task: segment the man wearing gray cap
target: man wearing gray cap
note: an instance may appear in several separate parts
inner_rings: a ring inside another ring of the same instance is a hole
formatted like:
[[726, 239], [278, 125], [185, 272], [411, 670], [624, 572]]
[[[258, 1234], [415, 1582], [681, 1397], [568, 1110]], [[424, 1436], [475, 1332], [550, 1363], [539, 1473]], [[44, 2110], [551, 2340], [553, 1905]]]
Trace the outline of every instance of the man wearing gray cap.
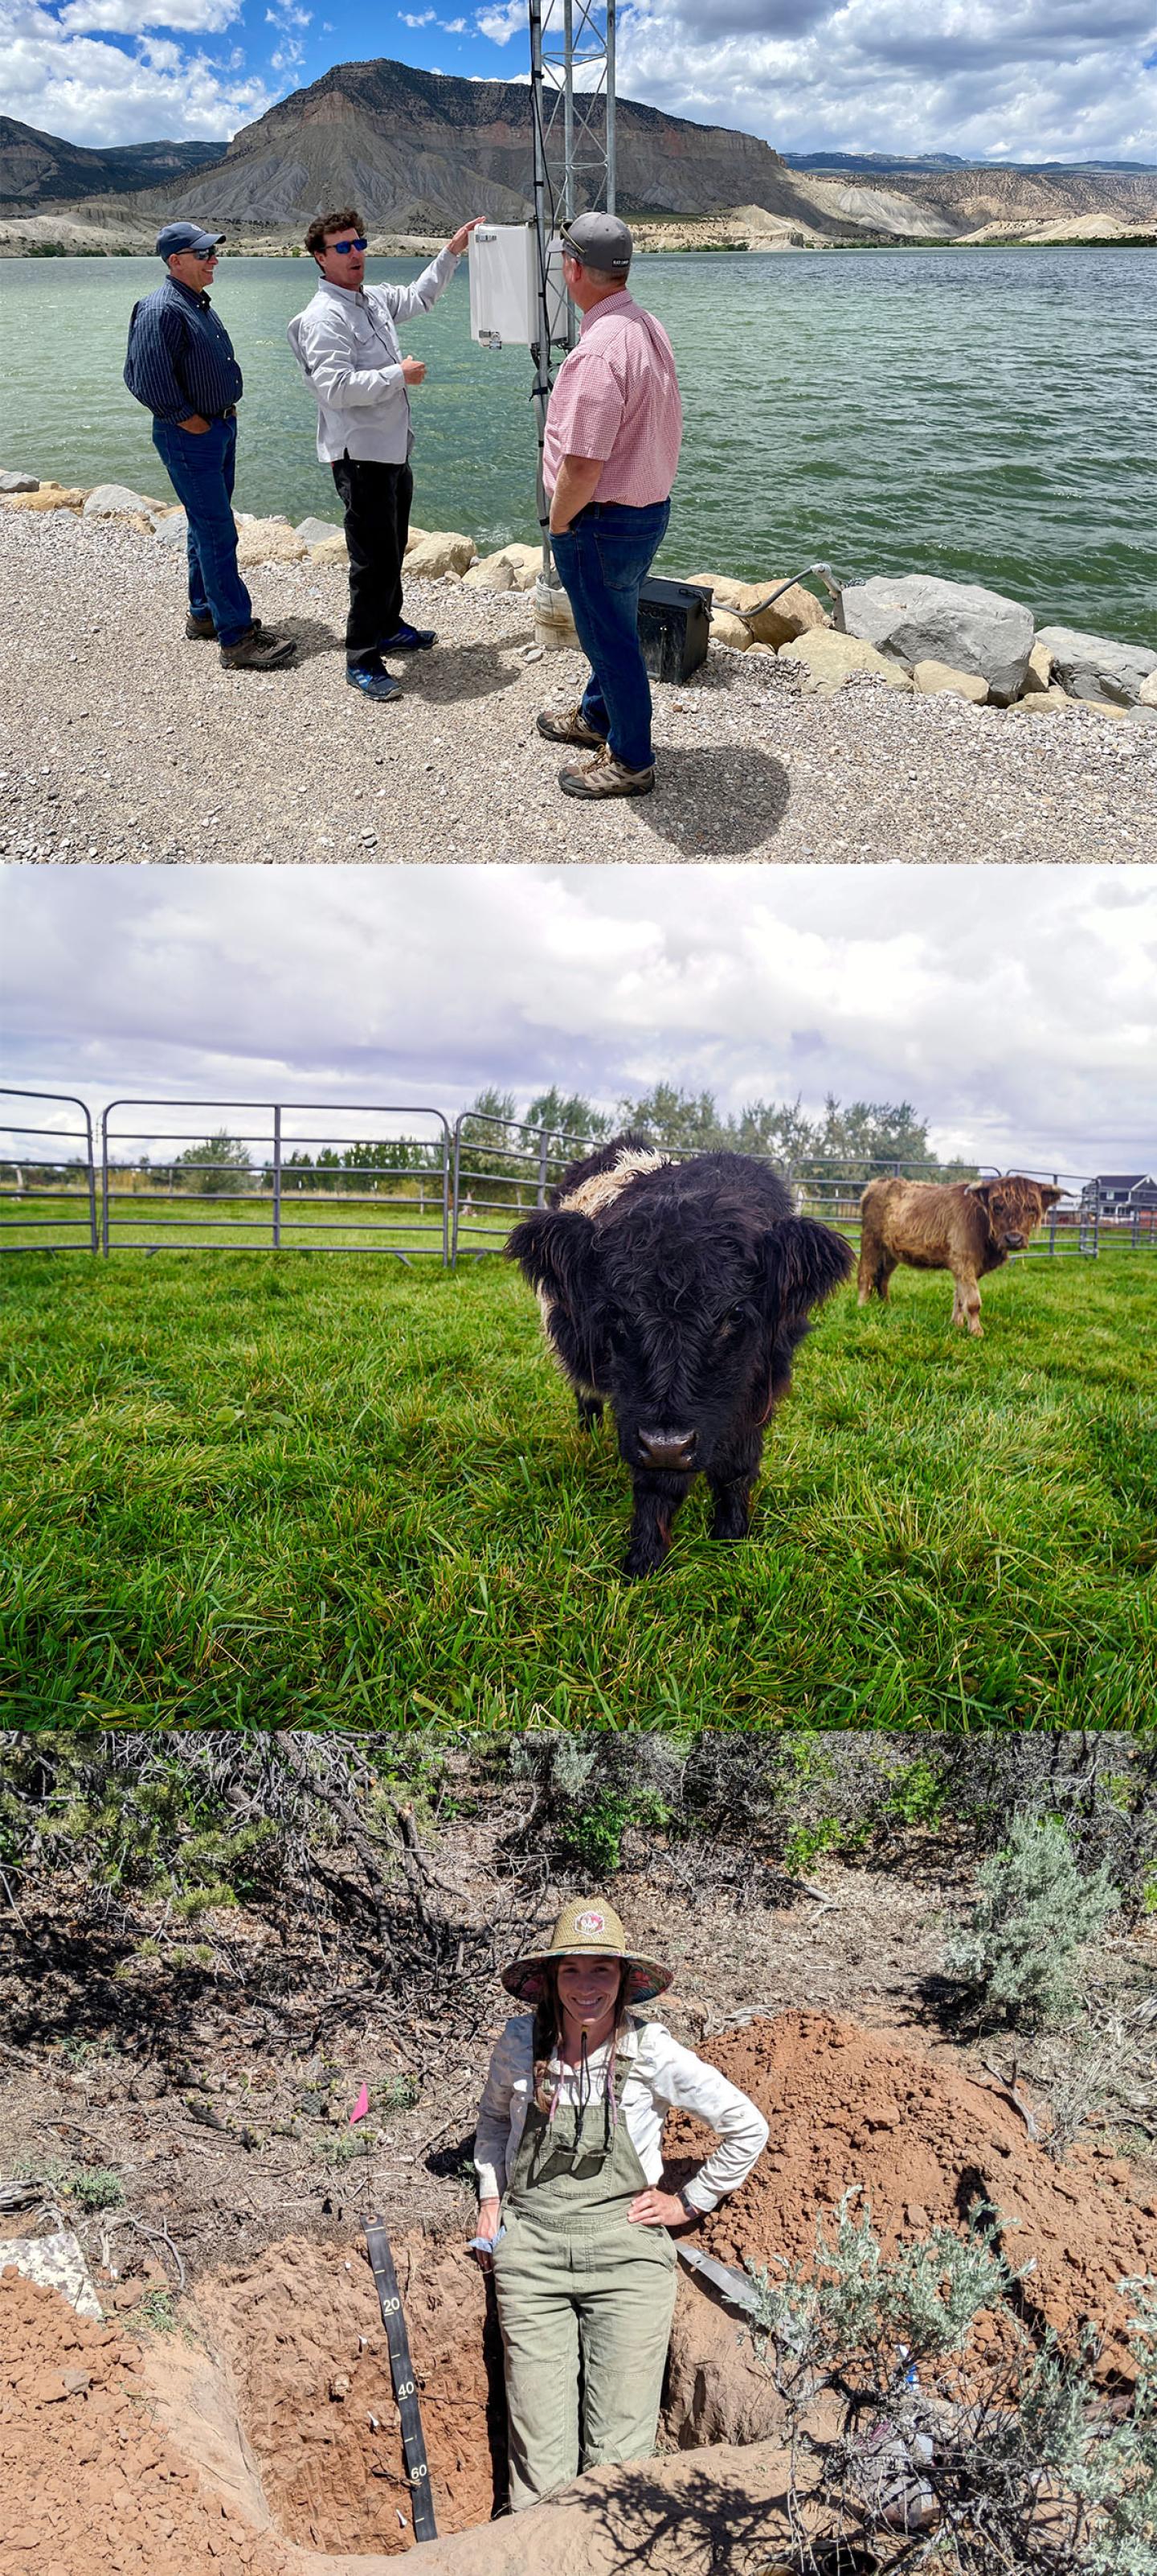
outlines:
[[163, 226], [155, 246], [169, 273], [163, 286], [133, 306], [123, 379], [134, 397], [153, 414], [153, 442], [187, 515], [188, 531], [189, 606], [186, 636], [219, 640], [221, 663], [228, 668], [275, 669], [291, 659], [295, 645], [262, 630], [237, 567], [237, 533], [232, 511], [236, 450], [236, 408], [242, 393], [242, 375], [224, 325], [212, 308], [208, 292], [222, 238], [189, 221]]
[[544, 709], [537, 727], [547, 739], [591, 748], [595, 758], [560, 770], [559, 783], [566, 794], [587, 799], [643, 794], [654, 788], [650, 690], [637, 632], [640, 589], [667, 528], [670, 495], [680, 451], [682, 416], [673, 353], [665, 331], [626, 290], [634, 241], [627, 226], [611, 215], [592, 211], [562, 230], [564, 283], [583, 316], [580, 341], [564, 362], [550, 397], [542, 458], [554, 559], [592, 672], [580, 705], [561, 713]]

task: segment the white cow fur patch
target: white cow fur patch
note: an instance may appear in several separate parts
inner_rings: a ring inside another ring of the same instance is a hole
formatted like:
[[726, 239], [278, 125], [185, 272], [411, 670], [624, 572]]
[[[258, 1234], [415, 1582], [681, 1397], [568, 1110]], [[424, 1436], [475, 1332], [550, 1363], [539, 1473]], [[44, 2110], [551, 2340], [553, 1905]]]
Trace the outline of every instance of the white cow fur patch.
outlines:
[[[647, 1148], [626, 1148], [612, 1167], [589, 1177], [558, 1202], [559, 1211], [580, 1213], [592, 1219], [604, 1214], [634, 1180], [670, 1164], [676, 1158], [660, 1150]], [[556, 1348], [551, 1327], [555, 1300], [543, 1286], [538, 1286], [537, 1294], [544, 1333], [552, 1357], [569, 1384], [582, 1394], [597, 1398], [600, 1391], [575, 1379]]]

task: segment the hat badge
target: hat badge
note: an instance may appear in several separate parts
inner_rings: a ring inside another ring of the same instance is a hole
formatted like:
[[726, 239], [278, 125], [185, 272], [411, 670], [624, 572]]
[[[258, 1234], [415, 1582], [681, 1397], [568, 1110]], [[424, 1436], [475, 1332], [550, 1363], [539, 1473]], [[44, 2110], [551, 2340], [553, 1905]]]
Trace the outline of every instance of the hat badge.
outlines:
[[605, 1915], [599, 1911], [591, 1909], [578, 1914], [575, 1918], [576, 1931], [586, 1934], [596, 1934], [605, 1930]]

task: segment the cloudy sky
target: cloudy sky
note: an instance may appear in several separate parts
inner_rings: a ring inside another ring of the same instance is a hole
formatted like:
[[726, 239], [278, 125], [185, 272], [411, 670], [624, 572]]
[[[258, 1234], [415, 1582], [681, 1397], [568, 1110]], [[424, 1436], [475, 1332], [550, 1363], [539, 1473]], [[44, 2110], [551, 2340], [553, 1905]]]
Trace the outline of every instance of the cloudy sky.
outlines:
[[553, 1081], [610, 1105], [662, 1078], [713, 1091], [727, 1109], [757, 1098], [909, 1100], [930, 1122], [937, 1147], [991, 1164], [1076, 1172], [1157, 1167], [1152, 1067], [1157, 1058], [1157, 868], [573, 869], [25, 869], [0, 871], [2, 1082], [81, 1094], [95, 1107], [120, 1094], [464, 1106], [484, 1084], [514, 1091], [520, 1103]]
[[[788, 150], [945, 151], [965, 157], [1157, 160], [1157, 14], [1153, 0], [773, 0], [619, 0], [619, 92], [696, 120], [742, 128]], [[26, 123], [90, 146], [173, 137], [224, 138], [336, 62], [385, 55], [440, 72], [477, 77], [523, 77], [527, 66], [526, 0], [384, 9], [370, 16], [342, 0], [83, 0], [0, 0], [5, 110]]]

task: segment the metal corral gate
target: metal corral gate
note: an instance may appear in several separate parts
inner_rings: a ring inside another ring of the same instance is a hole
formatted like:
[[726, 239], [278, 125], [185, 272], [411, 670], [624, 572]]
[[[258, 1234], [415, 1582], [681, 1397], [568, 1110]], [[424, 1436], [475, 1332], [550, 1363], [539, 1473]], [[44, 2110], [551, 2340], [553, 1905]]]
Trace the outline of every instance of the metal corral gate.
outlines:
[[520, 1214], [546, 1204], [548, 1191], [574, 1159], [594, 1149], [597, 1140], [488, 1113], [467, 1110], [458, 1117], [453, 1134], [453, 1207], [452, 1260], [499, 1251]]
[[[434, 1108], [371, 1104], [327, 1104], [125, 1098], [109, 1104], [102, 1117], [102, 1249], [106, 1255], [115, 1250], [277, 1250], [386, 1252], [407, 1263], [417, 1258], [449, 1259], [451, 1138], [447, 1119]], [[237, 1134], [221, 1126], [207, 1139], [196, 1111], [236, 1115], [248, 1122]], [[405, 1122], [406, 1133], [382, 1134], [385, 1122]], [[145, 1112], [164, 1112], [167, 1124], [145, 1123]], [[347, 1132], [354, 1121], [362, 1123], [360, 1136]]]
[[[43, 1124], [39, 1112], [31, 1125], [5, 1124], [0, 1131], [0, 1142], [5, 1150], [0, 1155], [0, 1251], [73, 1250], [96, 1253], [99, 1242], [93, 1131], [90, 1114], [84, 1102], [71, 1095], [0, 1088], [0, 1101], [55, 1105], [75, 1114], [68, 1123]], [[12, 1216], [8, 1204], [31, 1201], [41, 1213]], [[45, 1153], [47, 1140], [62, 1151]]]
[[[542, 1204], [568, 1164], [602, 1139], [474, 1108], [460, 1114], [452, 1129], [441, 1111], [420, 1105], [273, 1103], [128, 1097], [109, 1103], [101, 1122], [100, 1204], [90, 1111], [73, 1095], [0, 1088], [0, 1101], [37, 1105], [32, 1124], [0, 1126], [0, 1250], [139, 1250], [368, 1250], [447, 1263], [499, 1252], [519, 1214]], [[1107, 1207], [1097, 1180], [1039, 1170], [1025, 1176], [1059, 1186], [1064, 1194], [1017, 1260], [1075, 1255], [1096, 1259], [1103, 1239], [1157, 1251], [1157, 1206]], [[893, 1159], [810, 1157], [796, 1169], [767, 1153], [793, 1191], [797, 1208], [858, 1237], [860, 1196], [869, 1176], [953, 1180], [969, 1173], [960, 1162], [929, 1167]], [[223, 1123], [206, 1136], [210, 1118], [243, 1120], [239, 1133]], [[995, 1166], [973, 1166], [982, 1178], [1000, 1178]], [[68, 1113], [46, 1125], [43, 1111]]]

